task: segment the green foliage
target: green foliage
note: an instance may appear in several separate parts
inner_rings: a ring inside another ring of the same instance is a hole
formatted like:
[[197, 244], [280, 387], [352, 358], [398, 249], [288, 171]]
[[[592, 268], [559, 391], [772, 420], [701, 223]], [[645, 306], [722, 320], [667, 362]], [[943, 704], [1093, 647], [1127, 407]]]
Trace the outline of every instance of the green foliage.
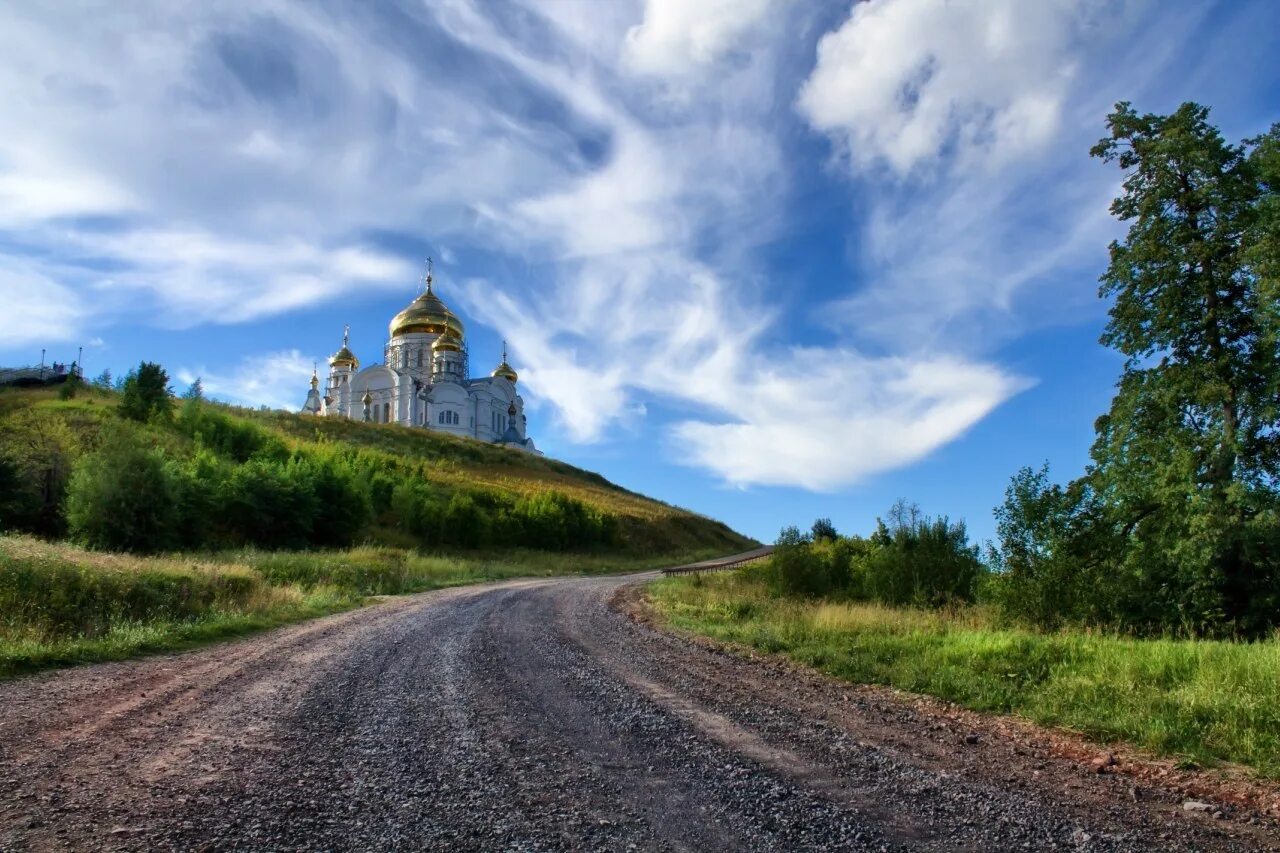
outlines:
[[176, 543], [178, 513], [175, 480], [163, 455], [132, 430], [121, 428], [111, 432], [103, 448], [82, 458], [73, 473], [67, 493], [66, 512], [70, 534], [83, 544], [100, 549], [152, 553], [173, 547]]
[[[921, 516], [918, 507], [901, 500], [889, 511], [890, 525], [878, 520], [878, 529], [871, 537], [807, 536], [794, 527], [783, 528], [775, 545], [775, 552], [766, 566], [748, 571], [780, 596], [822, 597], [935, 607], [974, 600], [984, 570], [976, 547], [969, 544], [963, 523], [952, 523], [946, 518], [934, 520]], [[825, 534], [830, 523], [822, 518], [813, 527]]]
[[[723, 525], [613, 487], [599, 477], [557, 462], [419, 430], [398, 429], [272, 413], [253, 413], [190, 396], [173, 417], [153, 412], [140, 420], [109, 418], [117, 399], [51, 401], [48, 393], [14, 392], [0, 411], [0, 483], [17, 485], [0, 493], [0, 528], [61, 535], [72, 503], [65, 499], [69, 472], [85, 446], [93, 452], [74, 502], [79, 541], [145, 553], [161, 548], [215, 550], [248, 546], [271, 549], [340, 548], [362, 541], [434, 549], [524, 547], [559, 552], [613, 550], [620, 553], [672, 554], [707, 549], [717, 554], [740, 549], [747, 543]], [[113, 531], [109, 520], [129, 491], [109, 489], [106, 472], [143, 479], [139, 496], [162, 494], [160, 513], [170, 527], [164, 536], [141, 533], [146, 500], [129, 507], [129, 523]], [[131, 400], [143, 385], [141, 368], [131, 376]], [[131, 471], [139, 445], [149, 451], [140, 469]], [[464, 467], [473, 458], [483, 461], [482, 467]]]
[[810, 537], [814, 542], [825, 540], [834, 541], [838, 539], [839, 535], [832, 521], [828, 518], [821, 518], [814, 521], [810, 533]]
[[22, 410], [0, 422], [0, 478], [7, 480], [9, 486], [0, 491], [0, 528], [44, 535], [59, 535], [66, 529], [61, 507], [73, 466], [81, 451], [81, 442], [62, 417], [41, 417], [30, 410]]
[[1098, 419], [1090, 469], [1064, 490], [1025, 470], [1016, 477], [1001, 511], [1000, 577], [992, 589], [1005, 612], [1043, 626], [1072, 620], [1148, 633], [1175, 631], [1206, 635], [1262, 636], [1280, 623], [1280, 366], [1276, 248], [1280, 241], [1280, 204], [1276, 195], [1280, 126], [1240, 147], [1225, 142], [1200, 105], [1185, 104], [1169, 116], [1141, 115], [1122, 103], [1108, 119], [1109, 134], [1092, 153], [1125, 169], [1124, 189], [1111, 211], [1130, 226], [1124, 240], [1113, 242], [1099, 294], [1113, 301], [1102, 342], [1124, 353], [1126, 361], [1110, 411]]
[[123, 417], [140, 422], [146, 422], [153, 419], [167, 419], [172, 413], [172, 402], [168, 385], [169, 381], [168, 375], [160, 365], [143, 361], [136, 370], [130, 372], [123, 383], [121, 397], [119, 403], [119, 412]]
[[869, 599], [889, 604], [935, 607], [973, 601], [984, 568], [978, 557], [978, 547], [969, 544], [964, 521], [952, 523], [946, 516], [934, 519], [922, 515], [918, 506], [900, 500], [890, 511], [888, 524], [879, 519], [871, 541], [873, 546], [864, 557], [865, 593]]
[[114, 382], [112, 374], [109, 369], [105, 369], [91, 383], [95, 389], [102, 391], [110, 391], [114, 390]]
[[283, 442], [273, 437], [253, 424], [235, 418], [204, 403], [202, 399], [192, 397], [184, 402], [176, 422], [178, 431], [220, 455], [228, 457], [236, 462], [245, 462], [258, 453], [278, 458], [288, 452]]
[[1119, 544], [1104, 521], [1104, 509], [1086, 479], [1064, 488], [1050, 482], [1047, 464], [1040, 469], [1022, 468], [1007, 487], [1005, 503], [995, 510], [1000, 547], [991, 549], [990, 559], [994, 572], [985, 588], [985, 598], [1009, 618], [1052, 630], [1069, 623], [1117, 625], [1129, 594], [1109, 566]]

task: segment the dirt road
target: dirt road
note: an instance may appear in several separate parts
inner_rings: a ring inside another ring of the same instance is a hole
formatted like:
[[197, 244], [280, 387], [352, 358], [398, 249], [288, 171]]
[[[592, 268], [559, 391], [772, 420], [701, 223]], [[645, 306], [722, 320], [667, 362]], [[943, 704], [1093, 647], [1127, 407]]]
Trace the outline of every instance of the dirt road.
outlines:
[[779, 665], [765, 664], [654, 631], [616, 609], [644, 577], [521, 581], [416, 596], [186, 654], [76, 669], [0, 684], [0, 849], [435, 849], [464, 850], [1137, 849], [1280, 849], [1275, 824], [1236, 805], [1186, 810], [1182, 793], [1037, 750], [1033, 741], [1003, 738], [996, 728], [973, 728], [886, 692], [847, 687]]

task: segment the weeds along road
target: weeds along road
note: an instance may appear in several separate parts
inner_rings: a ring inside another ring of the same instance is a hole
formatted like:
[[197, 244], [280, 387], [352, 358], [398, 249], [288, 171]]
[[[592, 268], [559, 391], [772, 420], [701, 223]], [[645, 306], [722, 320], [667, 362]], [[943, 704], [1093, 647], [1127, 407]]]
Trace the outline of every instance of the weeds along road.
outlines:
[[985, 736], [975, 744], [898, 704], [778, 666], [768, 666], [651, 630], [609, 605], [636, 594], [638, 577], [518, 581], [414, 596], [190, 653], [88, 667], [0, 684], [0, 849], [446, 849], [450, 850], [645, 849], [708, 850], [892, 849], [1260, 849], [1273, 843], [1267, 826], [1182, 812], [1176, 793], [1144, 792], [1135, 802], [1131, 781], [1092, 774], [1078, 762], [1027, 754]]

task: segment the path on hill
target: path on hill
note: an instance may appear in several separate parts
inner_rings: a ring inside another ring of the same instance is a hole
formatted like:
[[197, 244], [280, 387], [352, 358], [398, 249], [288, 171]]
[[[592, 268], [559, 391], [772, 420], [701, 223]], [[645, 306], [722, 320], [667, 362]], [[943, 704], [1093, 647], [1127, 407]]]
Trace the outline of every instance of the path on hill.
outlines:
[[1185, 811], [1179, 795], [1001, 740], [998, 733], [957, 729], [909, 701], [746, 659], [650, 629], [609, 605], [636, 592], [636, 577], [515, 581], [413, 596], [199, 651], [53, 673], [0, 685], [0, 849], [279, 849], [619, 850], [984, 849], [1264, 849], [1276, 843], [1275, 827], [1230, 806], [1223, 817]]

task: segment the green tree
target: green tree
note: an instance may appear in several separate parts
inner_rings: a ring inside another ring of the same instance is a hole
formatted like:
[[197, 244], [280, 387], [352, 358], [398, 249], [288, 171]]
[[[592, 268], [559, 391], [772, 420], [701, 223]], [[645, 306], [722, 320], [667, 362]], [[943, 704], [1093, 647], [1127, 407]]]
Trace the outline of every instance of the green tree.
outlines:
[[99, 451], [83, 457], [76, 467], [67, 491], [67, 519], [72, 536], [90, 547], [148, 553], [164, 550], [176, 545], [179, 497], [172, 475], [161, 452], [149, 446], [142, 437], [129, 430], [120, 430], [112, 433]]
[[13, 475], [14, 489], [5, 501], [4, 522], [5, 527], [50, 535], [62, 534], [62, 519], [59, 510], [73, 466], [81, 451], [79, 438], [62, 418], [32, 409], [27, 409], [0, 422], [0, 456], [6, 458]]
[[1189, 102], [1170, 115], [1140, 115], [1124, 102], [1108, 118], [1109, 133], [1091, 153], [1126, 170], [1123, 192], [1110, 209], [1130, 227], [1124, 240], [1113, 242], [1099, 294], [1113, 301], [1102, 341], [1127, 356], [1112, 409], [1098, 420], [1089, 476], [1125, 546], [1119, 569], [1140, 592], [1141, 609], [1128, 615], [1131, 622], [1152, 627], [1179, 624], [1195, 631], [1256, 633], [1275, 621], [1278, 587], [1275, 487], [1280, 478], [1276, 408], [1280, 385], [1280, 358], [1275, 345], [1275, 291], [1256, 265], [1267, 253], [1257, 247], [1274, 238], [1275, 222], [1266, 225], [1262, 216], [1275, 201], [1261, 173], [1276, 144], [1276, 131], [1245, 146], [1229, 145], [1208, 121], [1208, 109]]
[[109, 391], [114, 389], [114, 383], [111, 371], [109, 369], [105, 369], [92, 381], [92, 385], [96, 388], [103, 391]]
[[136, 370], [130, 372], [124, 381], [119, 407], [120, 414], [129, 419], [141, 422], [146, 422], [154, 418], [166, 419], [171, 415], [172, 407], [168, 375], [160, 365], [143, 361]]
[[197, 377], [182, 394], [182, 399], [189, 401], [203, 401], [205, 398], [201, 377]]
[[835, 541], [838, 537], [838, 533], [832, 521], [828, 518], [820, 518], [815, 520], [811, 528], [810, 536], [812, 540], [816, 542], [822, 540]]

